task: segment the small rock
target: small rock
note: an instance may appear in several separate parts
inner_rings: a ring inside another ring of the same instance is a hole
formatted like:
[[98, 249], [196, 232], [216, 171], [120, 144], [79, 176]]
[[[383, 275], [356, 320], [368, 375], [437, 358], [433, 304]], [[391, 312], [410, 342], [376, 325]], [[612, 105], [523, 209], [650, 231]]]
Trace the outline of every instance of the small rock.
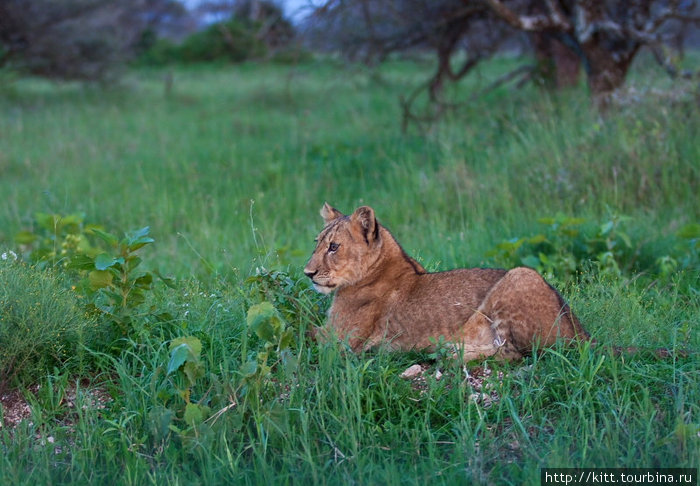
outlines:
[[414, 364], [405, 370], [400, 376], [401, 378], [408, 379], [414, 378], [422, 374], [423, 370], [420, 364]]

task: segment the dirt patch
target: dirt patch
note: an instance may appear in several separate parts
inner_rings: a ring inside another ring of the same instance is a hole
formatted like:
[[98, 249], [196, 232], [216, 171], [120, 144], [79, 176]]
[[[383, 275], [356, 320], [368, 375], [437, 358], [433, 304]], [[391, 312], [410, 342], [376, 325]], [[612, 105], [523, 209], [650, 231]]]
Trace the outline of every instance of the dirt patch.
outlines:
[[[504, 376], [502, 371], [498, 371], [496, 376], [492, 378], [494, 371], [484, 366], [476, 366], [469, 369], [466, 366], [462, 368], [462, 378], [468, 384], [472, 391], [467, 397], [468, 400], [481, 405], [487, 408], [500, 399], [495, 390], [494, 379], [501, 381]], [[410, 380], [413, 388], [423, 393], [428, 389], [427, 379], [431, 374], [436, 381], [440, 381], [445, 375], [454, 375], [454, 372], [448, 371], [443, 372], [439, 368], [432, 370], [430, 364], [424, 363], [412, 365], [399, 376], [404, 379]]]
[[[74, 410], [79, 402], [83, 410], [91, 409], [96, 410], [105, 409], [108, 404], [114, 400], [104, 387], [90, 385], [84, 381], [79, 388], [77, 383], [73, 382], [68, 384], [58, 405], [65, 408], [65, 414], [59, 420], [66, 425], [73, 425]], [[37, 397], [40, 391], [40, 385], [36, 384], [31, 386], [24, 392], [20, 390], [11, 390], [0, 396], [0, 401], [3, 411], [3, 416], [0, 422], [0, 428], [4, 427], [11, 430], [24, 420], [29, 420], [32, 415], [32, 403], [37, 400], [28, 400], [27, 394]], [[78, 392], [81, 396], [78, 401]]]
[[[31, 417], [31, 409], [22, 392], [18, 390], [12, 390], [0, 396], [0, 403], [3, 409], [3, 419], [0, 423], [0, 427], [6, 427], [11, 429], [15, 427], [22, 421]], [[36, 394], [38, 389], [38, 385], [31, 386], [28, 392]]]

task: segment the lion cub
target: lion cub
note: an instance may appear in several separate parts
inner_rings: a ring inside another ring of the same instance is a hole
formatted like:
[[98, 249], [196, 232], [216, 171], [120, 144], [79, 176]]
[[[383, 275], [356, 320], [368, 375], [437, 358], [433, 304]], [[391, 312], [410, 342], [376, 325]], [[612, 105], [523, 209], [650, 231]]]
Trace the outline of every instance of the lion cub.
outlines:
[[360, 351], [384, 343], [397, 350], [427, 349], [441, 336], [458, 346], [467, 361], [494, 355], [506, 359], [520, 358], [530, 352], [534, 344], [550, 346], [558, 339], [590, 339], [588, 334], [558, 292], [531, 268], [519, 267], [511, 270], [475, 268], [429, 273], [416, 261], [407, 255], [389, 231], [377, 222], [373, 208], [362, 206], [349, 216], [344, 215], [326, 203], [320, 211], [326, 225], [317, 237], [317, 245], [303, 272], [312, 280], [315, 290], [325, 294], [335, 292], [327, 324], [342, 339], [347, 339], [353, 351]]

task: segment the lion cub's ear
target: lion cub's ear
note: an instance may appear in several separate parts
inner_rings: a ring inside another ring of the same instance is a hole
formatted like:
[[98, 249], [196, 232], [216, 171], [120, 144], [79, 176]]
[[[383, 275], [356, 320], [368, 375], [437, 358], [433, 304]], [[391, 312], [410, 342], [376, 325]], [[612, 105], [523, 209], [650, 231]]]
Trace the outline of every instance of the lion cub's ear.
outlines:
[[374, 211], [370, 206], [362, 206], [353, 213], [351, 217], [351, 221], [360, 231], [364, 238], [364, 239], [367, 244], [378, 239], [379, 237], [379, 228]]
[[345, 216], [341, 212], [331, 206], [327, 202], [323, 202], [325, 203], [321, 209], [320, 213], [325, 222], [328, 223], [336, 219]]

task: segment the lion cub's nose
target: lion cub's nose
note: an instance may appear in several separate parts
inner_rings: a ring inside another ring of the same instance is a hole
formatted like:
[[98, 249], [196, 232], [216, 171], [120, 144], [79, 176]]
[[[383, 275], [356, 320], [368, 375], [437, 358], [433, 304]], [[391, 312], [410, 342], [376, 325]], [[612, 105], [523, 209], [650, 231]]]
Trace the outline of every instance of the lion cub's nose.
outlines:
[[317, 271], [308, 269], [309, 268], [305, 268], [304, 271], [304, 273], [307, 277], [312, 278], [318, 273]]

